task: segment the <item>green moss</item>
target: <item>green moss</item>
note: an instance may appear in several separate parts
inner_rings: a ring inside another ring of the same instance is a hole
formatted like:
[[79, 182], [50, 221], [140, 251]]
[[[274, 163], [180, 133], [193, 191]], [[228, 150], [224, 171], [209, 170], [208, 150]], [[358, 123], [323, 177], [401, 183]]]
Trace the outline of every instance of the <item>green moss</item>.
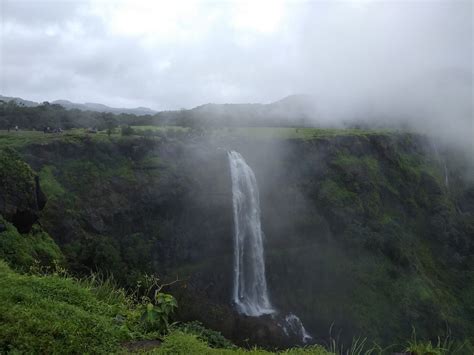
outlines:
[[6, 260], [11, 266], [24, 271], [28, 270], [37, 263], [44, 265], [50, 265], [56, 262], [63, 262], [63, 256], [59, 248], [50, 236], [38, 225], [34, 225], [29, 234], [20, 234], [13, 225], [5, 221], [0, 215], [0, 222], [6, 226], [6, 230], [0, 233], [0, 258]]
[[361, 208], [361, 204], [359, 199], [357, 193], [351, 191], [346, 188], [341, 184], [339, 184], [335, 181], [330, 179], [326, 179], [321, 183], [319, 192], [321, 197], [328, 202], [333, 206], [337, 208], [343, 208], [349, 206], [352, 208]]
[[412, 183], [416, 185], [419, 183], [421, 172], [420, 168], [421, 164], [420, 157], [413, 154], [399, 153], [397, 157], [398, 168], [402, 175]]
[[57, 170], [55, 166], [46, 165], [40, 170], [39, 174], [41, 187], [44, 192], [48, 198], [57, 198], [61, 196], [65, 193], [63, 186], [59, 183], [57, 179], [56, 180]]
[[12, 202], [13, 199], [17, 198], [17, 194], [34, 196], [33, 192], [35, 188], [34, 181], [34, 173], [27, 163], [24, 162], [20, 157], [17, 152], [10, 148], [6, 148], [4, 149], [0, 149], [0, 187], [5, 197], [7, 204]]

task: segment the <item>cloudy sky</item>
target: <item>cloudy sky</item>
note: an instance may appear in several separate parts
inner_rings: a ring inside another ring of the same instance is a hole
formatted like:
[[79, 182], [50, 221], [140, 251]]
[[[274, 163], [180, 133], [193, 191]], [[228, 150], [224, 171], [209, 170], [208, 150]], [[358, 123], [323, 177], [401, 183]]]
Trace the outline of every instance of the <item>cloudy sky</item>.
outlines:
[[473, 12], [471, 0], [424, 0], [410, 1], [400, 0], [300, 1], [258, 0], [247, 1], [139, 0], [121, 1], [63, 0], [47, 1], [1, 0], [0, 94], [39, 101], [65, 99], [77, 102], [98, 102], [118, 107], [146, 106], [155, 109], [188, 108], [208, 102], [270, 102], [294, 93], [309, 93], [328, 106], [352, 108], [362, 102], [372, 105], [382, 102], [396, 106], [401, 95], [409, 96], [420, 91], [432, 93], [442, 87], [450, 100], [462, 99], [466, 103], [472, 99], [472, 49]]

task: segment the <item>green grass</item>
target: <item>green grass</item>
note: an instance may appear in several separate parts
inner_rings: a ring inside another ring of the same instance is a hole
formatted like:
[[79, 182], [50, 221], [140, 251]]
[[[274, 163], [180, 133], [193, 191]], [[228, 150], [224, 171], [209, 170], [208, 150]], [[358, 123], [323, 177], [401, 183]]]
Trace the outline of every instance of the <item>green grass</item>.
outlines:
[[[140, 325], [140, 314], [131, 298], [110, 279], [95, 275], [82, 279], [75, 279], [63, 273], [50, 275], [41, 275], [21, 274], [12, 270], [4, 261], [0, 260], [0, 353], [46, 353], [50, 354], [69, 353], [125, 353], [125, 349], [121, 345], [143, 339], [161, 339], [157, 333], [146, 333]], [[162, 339], [161, 345], [146, 352], [148, 354], [224, 354], [262, 355], [271, 354], [283, 354], [296, 355], [303, 354], [326, 355], [333, 354], [350, 355], [388, 354], [397, 349], [406, 349], [418, 355], [472, 354], [472, 348], [468, 342], [454, 342], [449, 336], [434, 342], [419, 340], [414, 337], [408, 341], [383, 349], [365, 338], [355, 339], [349, 345], [344, 347], [332, 338], [328, 349], [320, 345], [315, 345], [278, 351], [270, 351], [257, 348], [245, 349], [234, 346], [218, 333], [205, 328], [198, 324], [176, 326]]]
[[191, 128], [187, 127], [177, 126], [162, 126], [146, 125], [143, 125], [139, 126], [132, 126], [130, 127], [136, 131], [145, 131], [149, 130], [150, 131], [183, 131], [187, 131]]
[[21, 148], [30, 144], [48, 144], [57, 141], [62, 141], [72, 143], [76, 143], [86, 139], [90, 139], [94, 141], [104, 141], [110, 138], [116, 138], [120, 137], [119, 131], [115, 130], [109, 137], [104, 130], [94, 134], [87, 133], [85, 129], [80, 129], [78, 128], [65, 131], [62, 133], [56, 133], [46, 134], [41, 131], [28, 131], [8, 132], [4, 130], [0, 130], [0, 147], [6, 147]]
[[121, 305], [107, 303], [101, 300], [90, 290], [71, 279], [58, 276], [45, 276], [21, 275], [11, 270], [4, 262], [0, 260], [0, 353], [12, 352], [29, 353], [104, 353], [118, 350], [119, 341], [130, 338], [128, 329], [113, 320], [121, 311]]
[[228, 128], [211, 129], [213, 135], [223, 137], [230, 137], [234, 136], [239, 137], [262, 138], [293, 139], [297, 139], [310, 140], [316, 138], [322, 138], [338, 136], [349, 136], [353, 135], [364, 136], [377, 134], [387, 134], [394, 131], [388, 130], [367, 130], [355, 129], [305, 128], [279, 127], [232, 127]]
[[30, 233], [21, 235], [14, 226], [3, 219], [0, 214], [0, 223], [6, 226], [6, 230], [0, 233], [0, 258], [7, 261], [17, 269], [25, 271], [38, 264], [43, 265], [49, 265], [63, 262], [63, 256], [59, 248], [49, 235], [41, 229], [38, 225], [34, 225]]
[[[122, 289], [117, 289], [114, 283], [109, 280], [94, 276], [80, 280], [62, 275], [36, 275], [20, 274], [12, 270], [4, 261], [0, 260], [0, 353], [46, 353], [50, 354], [69, 353], [120, 353], [125, 351], [121, 347], [121, 343], [146, 338], [139, 325], [139, 315]], [[215, 342], [218, 332], [200, 329], [201, 340], [195, 333], [195, 326], [191, 332], [184, 332], [180, 330], [174, 330], [166, 336], [161, 346], [149, 352], [151, 354], [272, 354], [274, 353], [258, 349], [246, 350], [232, 346], [225, 342], [226, 348], [211, 348], [205, 338], [211, 337]], [[306, 354], [325, 355], [330, 353], [320, 346], [312, 346], [307, 348], [284, 350], [280, 354]], [[147, 335], [156, 339], [157, 335], [152, 333]]]
[[51, 165], [45, 165], [40, 171], [39, 173], [41, 188], [48, 198], [56, 198], [60, 197], [65, 193], [65, 189], [63, 187], [57, 180], [55, 176], [57, 173], [57, 168]]
[[332, 354], [321, 346], [317, 345], [303, 348], [296, 348], [275, 352], [268, 351], [256, 348], [247, 350], [242, 348], [232, 349], [217, 349], [211, 348], [203, 341], [197, 338], [197, 335], [189, 334], [179, 331], [174, 331], [165, 337], [164, 341], [160, 347], [147, 353], [152, 354], [178, 354], [182, 355], [205, 354], [216, 355], [220, 354], [224, 355], [229, 354], [261, 355], [272, 354], [280, 354], [297, 355], [301, 354], [326, 355]]
[[[231, 137], [245, 137], [259, 139], [266, 139], [270, 138], [283, 139], [297, 139], [310, 140], [316, 138], [322, 138], [338, 136], [347, 136], [356, 135], [360, 136], [377, 135], [394, 133], [395, 131], [389, 130], [336, 129], [306, 128], [277, 127], [231, 127], [227, 128], [204, 128], [203, 132], [214, 137], [222, 138]], [[0, 147], [9, 147], [20, 148], [30, 144], [45, 144], [57, 141], [62, 141], [73, 142], [78, 140], [89, 139], [96, 141], [101, 141], [109, 139], [128, 139], [120, 135], [120, 130], [116, 128], [109, 138], [105, 131], [101, 131], [96, 134], [87, 133], [85, 129], [76, 128], [56, 134], [45, 134], [41, 131], [28, 131], [8, 132], [4, 130], [0, 130]], [[131, 126], [135, 131], [135, 135], [139, 135], [146, 132], [181, 133], [187, 132], [193, 129], [188, 127], [174, 126]], [[133, 135], [128, 138], [133, 138]]]

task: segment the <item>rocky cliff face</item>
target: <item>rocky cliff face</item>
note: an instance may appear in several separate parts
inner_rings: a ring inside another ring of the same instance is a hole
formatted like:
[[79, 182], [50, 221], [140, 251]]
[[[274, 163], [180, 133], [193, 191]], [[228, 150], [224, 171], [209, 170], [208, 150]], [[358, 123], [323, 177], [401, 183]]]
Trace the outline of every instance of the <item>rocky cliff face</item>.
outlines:
[[426, 138], [407, 134], [362, 134], [323, 136], [309, 140], [243, 139], [206, 139], [166, 140], [125, 139], [102, 143], [85, 139], [25, 147], [21, 152], [25, 160], [37, 171], [48, 201], [39, 221], [61, 246], [72, 269], [79, 273], [94, 268], [112, 272], [125, 283], [132, 284], [144, 273], [154, 272], [169, 279], [177, 275], [184, 280], [172, 289], [180, 303], [179, 318], [198, 319], [235, 340], [279, 345], [279, 334], [271, 322], [240, 317], [234, 313], [230, 300], [232, 281], [232, 209], [230, 180], [226, 149], [239, 150], [255, 172], [261, 193], [262, 222], [266, 240], [266, 268], [271, 298], [279, 310], [296, 312], [316, 339], [325, 337], [331, 325], [347, 339], [359, 334], [382, 342], [409, 335], [414, 325], [421, 336], [434, 337], [443, 333], [448, 325], [454, 334], [465, 337], [472, 335], [473, 304], [473, 185], [460, 173], [467, 170], [463, 158], [447, 150], [441, 152], [448, 162], [450, 186], [445, 185], [444, 170]]
[[45, 206], [46, 199], [40, 187], [38, 178], [31, 169], [13, 149], [4, 149], [0, 151], [0, 163], [1, 167], [0, 174], [0, 214], [9, 221], [22, 233], [26, 233], [30, 231], [32, 226], [38, 219], [40, 210]]

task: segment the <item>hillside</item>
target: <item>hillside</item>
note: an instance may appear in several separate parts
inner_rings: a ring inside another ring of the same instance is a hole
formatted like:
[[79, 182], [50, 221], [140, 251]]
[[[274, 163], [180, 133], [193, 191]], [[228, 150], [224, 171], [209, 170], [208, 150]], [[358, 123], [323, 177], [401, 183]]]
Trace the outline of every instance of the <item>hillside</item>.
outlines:
[[112, 273], [123, 286], [132, 286], [144, 273], [156, 273], [166, 281], [178, 277], [185, 281], [170, 289], [180, 304], [177, 315], [180, 320], [199, 320], [241, 345], [248, 339], [254, 344], [288, 346], [270, 322], [242, 317], [233, 311], [229, 293], [232, 280], [232, 206], [226, 149], [238, 150], [254, 169], [260, 189], [263, 229], [266, 236], [267, 277], [272, 298], [279, 309], [299, 313], [305, 325], [316, 338], [325, 341], [330, 327], [347, 343], [355, 336], [362, 336], [382, 344], [401, 343], [410, 338], [413, 326], [421, 339], [434, 339], [449, 330], [456, 339], [468, 339], [473, 334], [472, 245], [474, 184], [462, 173], [468, 170], [467, 160], [460, 153], [441, 147], [434, 149], [432, 142], [423, 136], [391, 131], [336, 130], [278, 131], [269, 130], [222, 131], [204, 137], [201, 132], [163, 132], [159, 138], [148, 138], [77, 134], [54, 137], [39, 135], [23, 140], [21, 134], [0, 140], [11, 145], [38, 175], [41, 188], [48, 201], [38, 216], [41, 225], [60, 247], [71, 273], [86, 275], [91, 270]]

